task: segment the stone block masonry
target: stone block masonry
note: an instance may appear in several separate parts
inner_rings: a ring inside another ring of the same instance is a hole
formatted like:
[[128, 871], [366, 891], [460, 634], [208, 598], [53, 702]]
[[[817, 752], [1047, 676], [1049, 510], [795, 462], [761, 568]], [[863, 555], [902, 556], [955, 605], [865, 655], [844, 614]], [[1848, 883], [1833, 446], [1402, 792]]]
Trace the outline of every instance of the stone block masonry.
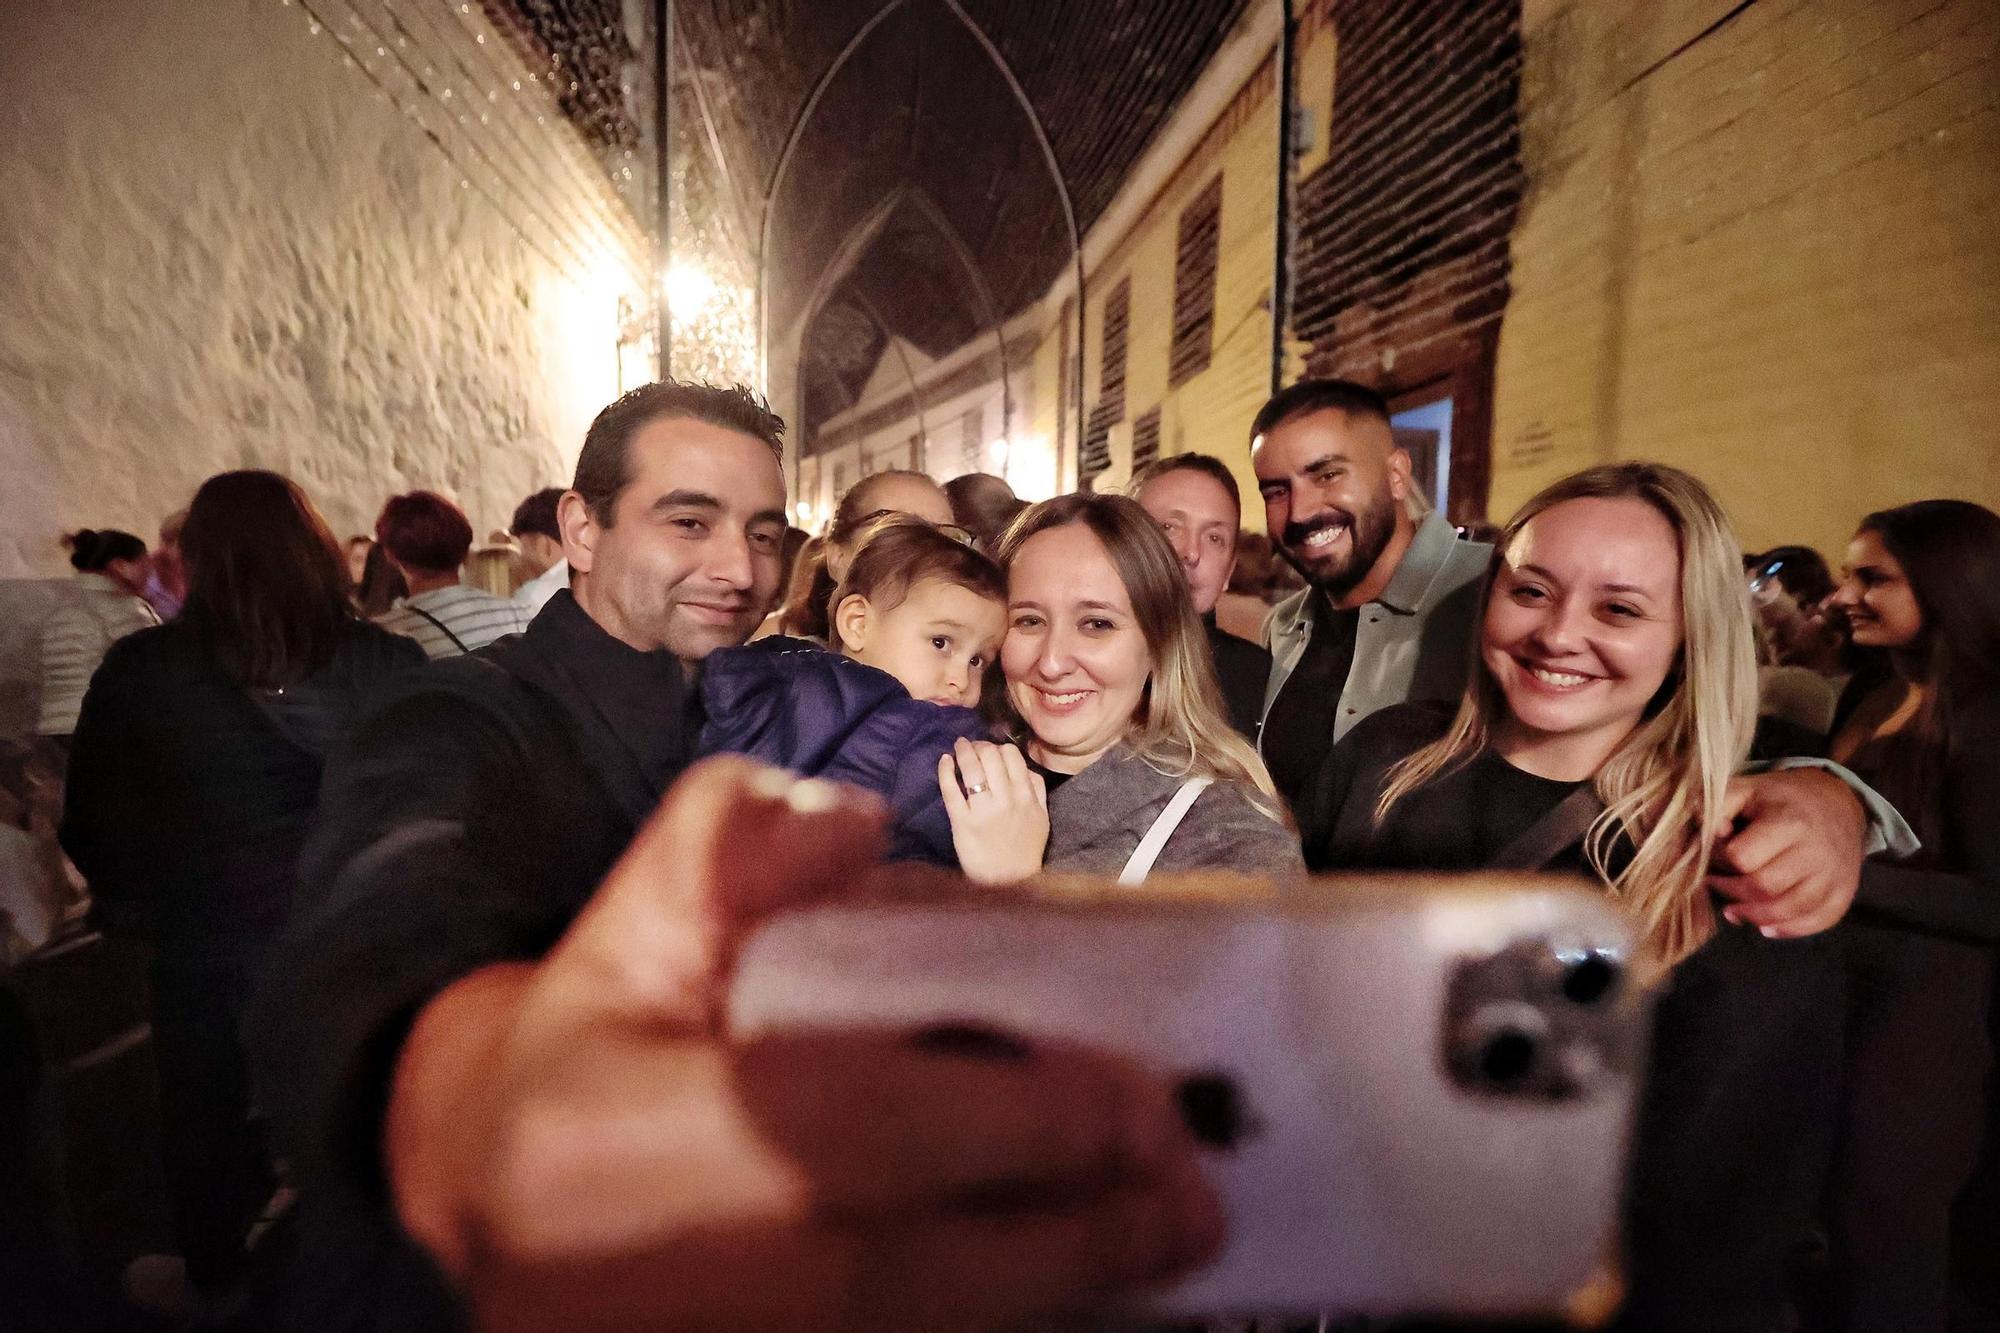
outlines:
[[[385, 496], [421, 485], [454, 494], [481, 532], [502, 524], [523, 494], [566, 477], [590, 417], [619, 390], [619, 300], [643, 301], [644, 258], [636, 226], [556, 112], [521, 102], [477, 6], [396, 5], [403, 27], [383, 19], [391, 7], [267, 0], [70, 0], [58, 5], [0, 5], [0, 81], [10, 101], [0, 129], [0, 578], [60, 569], [59, 532], [78, 526], [120, 526], [147, 536], [214, 471], [263, 466], [291, 474], [315, 496], [340, 534], [366, 531]], [[349, 57], [379, 58], [386, 88]]]

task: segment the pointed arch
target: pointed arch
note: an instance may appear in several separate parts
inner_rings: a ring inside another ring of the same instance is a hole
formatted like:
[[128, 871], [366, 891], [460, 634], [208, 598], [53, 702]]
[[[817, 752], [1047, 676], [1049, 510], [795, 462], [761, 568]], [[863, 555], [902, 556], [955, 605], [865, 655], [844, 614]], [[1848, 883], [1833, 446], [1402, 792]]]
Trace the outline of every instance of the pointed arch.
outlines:
[[[1073, 384], [1075, 418], [1081, 427], [1084, 392], [1085, 274], [1081, 238], [1072, 193], [1040, 117], [1014, 69], [983, 28], [965, 10], [959, 0], [939, 0], [986, 54], [1025, 116], [1055, 188], [1071, 245], [1076, 287], [1076, 335]], [[768, 394], [770, 348], [769, 273], [771, 231], [775, 202], [805, 128], [834, 79], [880, 24], [911, 0], [888, 0], [855, 32], [818, 79], [791, 124], [764, 195], [757, 261], [758, 354], [760, 387]], [[944, 233], [963, 247], [963, 240], [948, 226]], [[995, 319], [996, 335], [1002, 340], [1004, 368], [1004, 331]], [[1002, 410], [1011, 421], [1011, 401]], [[1003, 368], [1003, 390], [1011, 395], [1011, 386], [1006, 384]], [[808, 321], [813, 307], [807, 303]]]

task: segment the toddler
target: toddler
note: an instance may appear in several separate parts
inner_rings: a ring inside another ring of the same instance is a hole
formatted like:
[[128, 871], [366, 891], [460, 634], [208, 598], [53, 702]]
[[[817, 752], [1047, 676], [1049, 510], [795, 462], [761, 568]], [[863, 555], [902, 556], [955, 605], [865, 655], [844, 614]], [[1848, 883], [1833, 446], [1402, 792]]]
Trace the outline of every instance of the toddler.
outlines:
[[988, 556], [917, 517], [896, 513], [868, 528], [829, 604], [830, 651], [806, 640], [776, 635], [709, 656], [701, 683], [706, 716], [701, 751], [746, 753], [804, 776], [826, 777], [881, 794], [894, 811], [889, 858], [959, 865], [940, 783], [940, 759], [961, 740], [985, 740], [991, 730], [975, 710], [1005, 632], [1006, 577]]

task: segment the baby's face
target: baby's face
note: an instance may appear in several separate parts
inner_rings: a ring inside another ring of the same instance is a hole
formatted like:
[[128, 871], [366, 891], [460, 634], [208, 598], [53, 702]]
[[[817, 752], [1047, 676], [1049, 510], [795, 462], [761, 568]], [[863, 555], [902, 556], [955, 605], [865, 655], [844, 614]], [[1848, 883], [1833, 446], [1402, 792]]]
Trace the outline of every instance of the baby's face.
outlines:
[[913, 697], [945, 705], [975, 706], [985, 673], [994, 660], [1004, 633], [1005, 614], [1002, 603], [953, 583], [932, 579], [914, 584], [900, 603], [885, 612], [870, 607], [858, 648], [850, 644], [848, 655], [897, 677]]

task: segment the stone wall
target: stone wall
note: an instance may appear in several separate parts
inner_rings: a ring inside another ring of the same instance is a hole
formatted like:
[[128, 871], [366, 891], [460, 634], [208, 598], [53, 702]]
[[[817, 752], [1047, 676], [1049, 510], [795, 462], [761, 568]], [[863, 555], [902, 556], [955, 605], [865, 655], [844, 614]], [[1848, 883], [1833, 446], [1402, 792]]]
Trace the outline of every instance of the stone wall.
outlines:
[[566, 477], [591, 415], [628, 382], [651, 377], [642, 357], [620, 356], [619, 306], [644, 300], [644, 237], [579, 141], [473, 5], [371, 5], [283, 0], [65, 0], [60, 4], [0, 4], [0, 82], [10, 102], [0, 126], [0, 497], [0, 578], [59, 569], [58, 534], [75, 526], [121, 526], [147, 535], [212, 472], [246, 465], [282, 469], [307, 486], [341, 533], [365, 531], [386, 495], [422, 485], [455, 494], [480, 532], [504, 524], [520, 496]]
[[1523, 136], [1529, 191], [1512, 245], [1514, 290], [1499, 343], [1491, 512], [1501, 518], [1547, 480], [1600, 460], [1646, 456], [1686, 466], [1708, 480], [1733, 513], [1749, 547], [1804, 541], [1835, 557], [1867, 510], [1928, 496], [1958, 496], [2000, 507], [2000, 6], [1989, 0], [1766, 0], [1746, 6], [1726, 0], [1529, 0], [1524, 15]]

